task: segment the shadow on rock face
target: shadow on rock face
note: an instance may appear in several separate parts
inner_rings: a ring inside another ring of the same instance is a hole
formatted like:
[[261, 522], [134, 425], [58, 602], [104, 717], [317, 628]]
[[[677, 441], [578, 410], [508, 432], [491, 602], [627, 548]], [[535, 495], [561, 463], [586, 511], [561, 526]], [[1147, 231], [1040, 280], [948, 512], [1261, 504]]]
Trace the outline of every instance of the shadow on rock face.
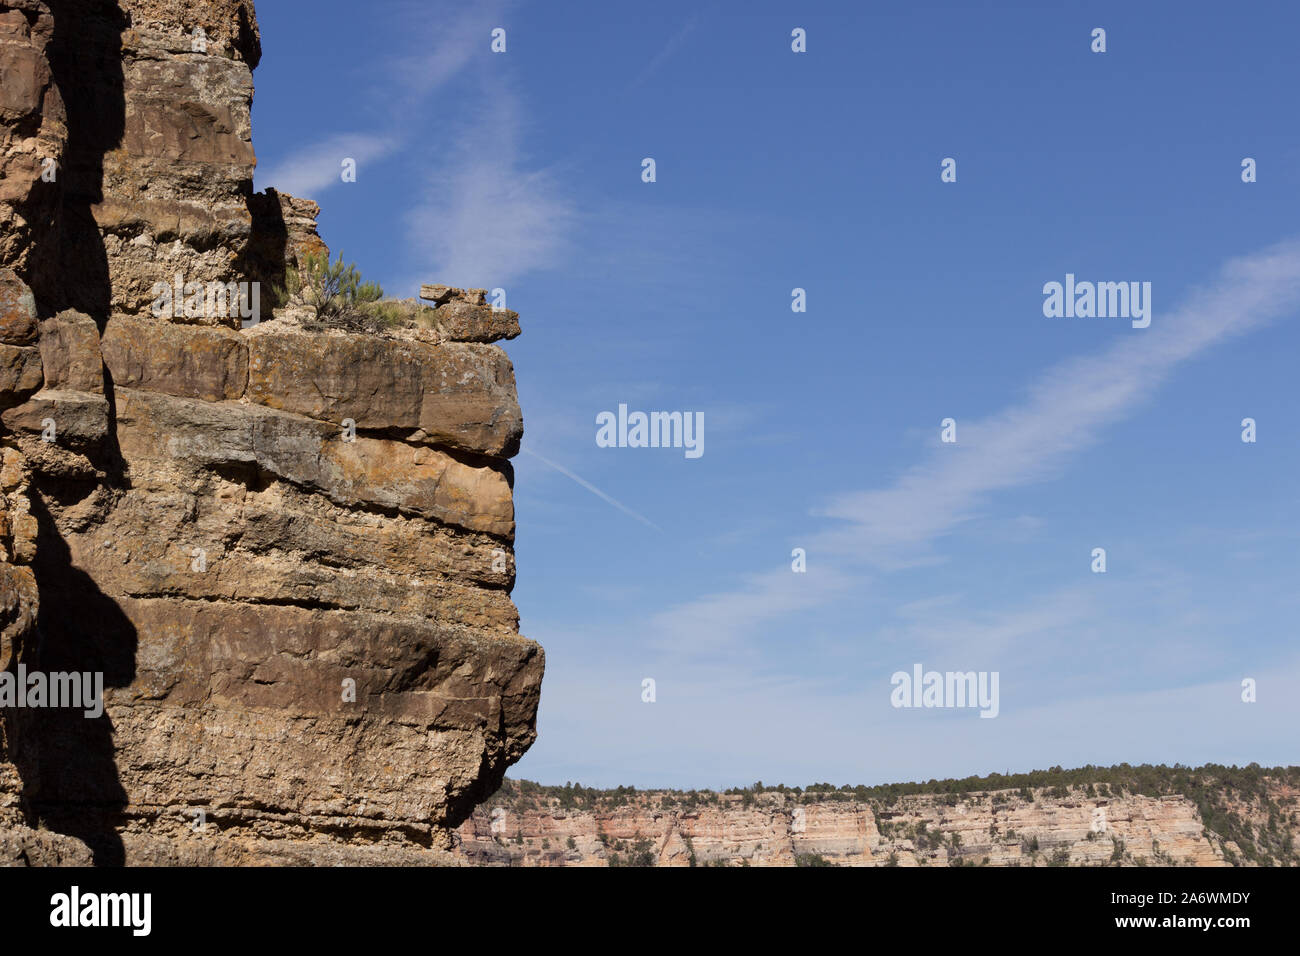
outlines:
[[[104, 155], [120, 146], [126, 123], [121, 36], [129, 21], [115, 0], [46, 0], [54, 18], [54, 32], [47, 51], [52, 76], [66, 107], [68, 135], [58, 182], [61, 195], [58, 224], [35, 254], [58, 268], [42, 270], [32, 283], [42, 319], [70, 307], [94, 317], [101, 330], [108, 319], [112, 295], [108, 260], [103, 237], [90, 209], [103, 199]], [[123, 845], [117, 829], [127, 799], [114, 762], [113, 729], [107, 713], [91, 718], [75, 707], [14, 707], [3, 712], [3, 739], [21, 779], [23, 810], [33, 822], [79, 839], [90, 847], [97, 865], [121, 865], [124, 861]], [[36, 557], [33, 564], [39, 598], [35, 628], [20, 642], [12, 672], [21, 662], [29, 672], [103, 673], [103, 687], [127, 687], [135, 677], [136, 630], [120, 608], [83, 572], [75, 567], [51, 509], [64, 489], [51, 489], [38, 480], [30, 492], [31, 512], [38, 526]]]
[[[6, 713], [7, 733], [12, 758], [23, 781], [23, 801], [28, 813], [50, 829], [79, 838], [91, 848], [97, 865], [122, 865], [123, 846], [116, 828], [127, 800], [114, 760], [111, 720], [106, 712], [89, 718], [80, 707], [59, 708], [15, 708]], [[33, 566], [40, 598], [33, 646], [24, 648], [20, 658], [30, 673], [103, 673], [103, 687], [125, 687], [134, 680], [137, 631], [117, 604], [100, 590], [89, 576], [73, 566], [68, 548], [42, 495], [34, 491], [31, 497], [32, 513], [38, 522], [37, 558]]]
[[[58, 276], [53, 285], [34, 289], [43, 317], [70, 307], [92, 316], [102, 329], [109, 315], [111, 296], [109, 265], [102, 235], [90, 208], [103, 200], [104, 154], [119, 147], [125, 128], [125, 102], [121, 35], [129, 21], [115, 0], [46, 0], [54, 16], [54, 32], [48, 51], [53, 82], [58, 86], [66, 107], [68, 135], [61, 171], [62, 206], [57, 241]], [[44, 257], [51, 251], [37, 250]]]
[[251, 221], [250, 240], [242, 251], [237, 264], [240, 273], [249, 276], [268, 290], [285, 286], [288, 269], [286, 255], [289, 239], [278, 192], [272, 187], [261, 193], [253, 193], [250, 182], [245, 198]]

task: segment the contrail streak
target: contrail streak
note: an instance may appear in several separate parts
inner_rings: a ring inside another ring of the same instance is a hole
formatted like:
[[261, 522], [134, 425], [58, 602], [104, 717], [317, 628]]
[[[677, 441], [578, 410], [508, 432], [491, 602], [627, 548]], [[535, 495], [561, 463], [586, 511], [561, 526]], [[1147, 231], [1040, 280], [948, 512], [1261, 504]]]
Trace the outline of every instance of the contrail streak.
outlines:
[[536, 458], [602, 499], [627, 515], [662, 533], [663, 529], [642, 515], [631, 509], [564, 467], [537, 453], [522, 447], [522, 451]]

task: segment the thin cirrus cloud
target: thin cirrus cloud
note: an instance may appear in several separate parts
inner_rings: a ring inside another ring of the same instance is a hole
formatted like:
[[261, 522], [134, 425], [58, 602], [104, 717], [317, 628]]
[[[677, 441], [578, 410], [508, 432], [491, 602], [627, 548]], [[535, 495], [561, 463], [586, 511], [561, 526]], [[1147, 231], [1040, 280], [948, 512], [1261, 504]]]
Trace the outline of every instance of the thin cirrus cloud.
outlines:
[[[986, 419], [958, 424], [958, 444], [941, 447], [889, 487], [842, 495], [817, 514], [835, 520], [836, 526], [808, 537], [809, 575], [798, 575], [785, 568], [753, 576], [737, 589], [698, 597], [661, 613], [651, 623], [663, 647], [686, 655], [740, 648], [778, 618], [844, 598], [871, 582], [865, 573], [851, 574], [842, 569], [853, 564], [885, 572], [937, 560], [933, 544], [979, 513], [991, 495], [1058, 475], [1072, 456], [1097, 441], [1103, 428], [1127, 417], [1179, 364], [1232, 337], [1300, 307], [1300, 240], [1289, 240], [1250, 256], [1229, 261], [1211, 284], [1192, 293], [1181, 308], [1156, 316], [1149, 329], [1129, 334], [1103, 353], [1064, 362], [1047, 371], [1028, 390], [1027, 400]], [[816, 577], [810, 573], [816, 563], [836, 570]]]
[[[375, 87], [377, 122], [371, 130], [342, 132], [313, 143], [258, 172], [258, 188], [269, 186], [294, 195], [317, 198], [340, 183], [344, 159], [355, 160], [358, 170], [380, 164], [401, 151], [416, 150], [427, 156], [425, 179], [414, 184], [417, 202], [403, 211], [410, 259], [392, 266], [406, 274], [384, 285], [409, 290], [432, 277], [459, 287], [495, 287], [533, 271], [557, 264], [567, 249], [575, 211], [552, 172], [527, 167], [521, 149], [524, 109], [506, 77], [509, 59], [488, 53], [492, 30], [504, 23], [510, 4], [490, 3], [461, 8], [436, 3], [399, 5], [400, 34], [411, 44], [408, 52], [387, 57], [382, 79]], [[422, 128], [437, 132], [433, 149], [421, 145]], [[456, 83], [454, 104], [439, 95]]]
[[315, 198], [344, 181], [340, 175], [344, 158], [354, 159], [358, 167], [383, 161], [409, 143], [412, 124], [434, 94], [466, 70], [476, 55], [488, 48], [491, 29], [502, 22], [506, 5], [493, 2], [459, 9], [449, 3], [400, 3], [394, 12], [402, 37], [412, 44], [409, 53], [389, 55], [374, 92], [382, 120], [371, 129], [347, 131], [313, 142], [257, 174], [259, 189], [269, 186], [294, 195]]
[[519, 146], [523, 127], [520, 103], [504, 82], [494, 82], [487, 90], [482, 105], [452, 139], [456, 144], [428, 175], [422, 200], [407, 216], [408, 235], [422, 262], [431, 262], [439, 280], [458, 287], [500, 287], [524, 274], [558, 264], [569, 249], [571, 231], [576, 219], [576, 209], [561, 187], [561, 180], [549, 170], [529, 168]]
[[890, 570], [928, 557], [926, 551], [936, 540], [977, 515], [991, 494], [1055, 476], [1072, 456], [1099, 440], [1102, 429], [1131, 415], [1179, 365], [1227, 339], [1300, 307], [1300, 240], [1289, 240], [1253, 255], [1228, 261], [1212, 284], [1193, 292], [1180, 308], [1155, 317], [1149, 330], [1126, 332], [1116, 344], [1101, 353], [1057, 364], [1029, 387], [1027, 400], [986, 419], [957, 423], [958, 442], [935, 449], [925, 462], [912, 467], [889, 488], [856, 492], [839, 497], [820, 513], [841, 523], [815, 539], [816, 546]]
[[[510, 4], [491, 2], [468, 4], [432, 3], [427, 0], [415, 0], [399, 5], [402, 36], [416, 39], [411, 52], [391, 58], [388, 69], [394, 81], [381, 84], [379, 95], [388, 103], [396, 122], [409, 122], [411, 108], [423, 101], [458, 75], [478, 56], [489, 49], [492, 29], [504, 27]], [[393, 99], [393, 90], [402, 91], [397, 100]]]
[[318, 196], [334, 185], [342, 181], [343, 161], [349, 159], [355, 162], [359, 176], [365, 164], [382, 159], [392, 153], [400, 143], [399, 137], [379, 134], [349, 133], [334, 136], [304, 148], [271, 166], [257, 177], [259, 187], [270, 186], [283, 193], [309, 198]]
[[728, 656], [733, 659], [744, 653], [757, 660], [758, 654], [751, 642], [773, 621], [797, 613], [810, 612], [850, 592], [857, 582], [853, 575], [830, 567], [811, 568], [804, 574], [795, 574], [789, 566], [776, 570], [747, 576], [739, 588], [704, 596], [658, 613], [649, 622], [653, 648], [681, 662]]

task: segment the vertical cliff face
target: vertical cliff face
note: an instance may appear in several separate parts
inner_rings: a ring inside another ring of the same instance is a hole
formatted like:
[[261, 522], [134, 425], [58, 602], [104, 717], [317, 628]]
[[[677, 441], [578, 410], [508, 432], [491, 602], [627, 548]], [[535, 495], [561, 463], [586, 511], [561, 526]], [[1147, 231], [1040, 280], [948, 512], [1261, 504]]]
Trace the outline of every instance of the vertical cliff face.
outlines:
[[[519, 334], [516, 315], [492, 311], [479, 293], [445, 289], [425, 327], [368, 334], [311, 330], [262, 302], [261, 324], [240, 321], [238, 283], [279, 283], [305, 252], [322, 250], [312, 202], [252, 190], [251, 73], [262, 51], [250, 0], [0, 0], [0, 613], [0, 668], [12, 674], [103, 674], [105, 713], [0, 701], [0, 862], [429, 862], [532, 742], [543, 663], [541, 648], [519, 635], [513, 588], [511, 465], [523, 430], [510, 361], [495, 341]], [[176, 308], [157, 309], [158, 283], [177, 284]]]

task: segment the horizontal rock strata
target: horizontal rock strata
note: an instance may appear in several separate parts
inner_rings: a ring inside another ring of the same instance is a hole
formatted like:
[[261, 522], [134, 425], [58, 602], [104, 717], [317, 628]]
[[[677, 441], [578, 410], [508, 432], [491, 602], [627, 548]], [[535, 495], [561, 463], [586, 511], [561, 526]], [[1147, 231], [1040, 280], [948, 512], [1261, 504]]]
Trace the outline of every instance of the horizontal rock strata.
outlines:
[[[621, 797], [604, 790], [600, 807], [565, 806], [556, 796], [522, 794], [514, 781], [459, 828], [457, 854], [471, 864], [505, 866], [715, 865], [758, 866], [835, 865], [846, 866], [1089, 866], [1118, 865], [1225, 866], [1242, 858], [1239, 846], [1208, 829], [1194, 802], [1185, 796], [1091, 795], [1077, 789], [1062, 797], [1040, 788], [1029, 796], [1018, 791], [975, 792], [953, 797], [919, 794], [881, 804], [768, 791], [751, 797], [706, 792], [696, 797], [672, 791], [648, 791]], [[1272, 795], [1282, 806], [1300, 807], [1300, 792], [1277, 785]]]
[[[533, 741], [544, 654], [520, 634], [514, 602], [512, 466], [523, 430], [511, 362], [495, 341], [519, 334], [516, 314], [491, 310], [478, 290], [447, 289], [431, 309], [438, 331], [310, 332], [264, 308], [258, 325], [233, 312], [195, 315], [157, 305], [158, 284], [278, 283], [310, 253], [328, 252], [315, 230], [316, 204], [252, 187], [251, 72], [262, 52], [251, 0], [0, 0], [0, 371], [0, 669], [103, 674], [105, 713], [87, 718], [80, 709], [15, 707], [0, 710], [0, 864], [454, 864], [450, 835]], [[57, 173], [42, 180], [46, 157]]]

